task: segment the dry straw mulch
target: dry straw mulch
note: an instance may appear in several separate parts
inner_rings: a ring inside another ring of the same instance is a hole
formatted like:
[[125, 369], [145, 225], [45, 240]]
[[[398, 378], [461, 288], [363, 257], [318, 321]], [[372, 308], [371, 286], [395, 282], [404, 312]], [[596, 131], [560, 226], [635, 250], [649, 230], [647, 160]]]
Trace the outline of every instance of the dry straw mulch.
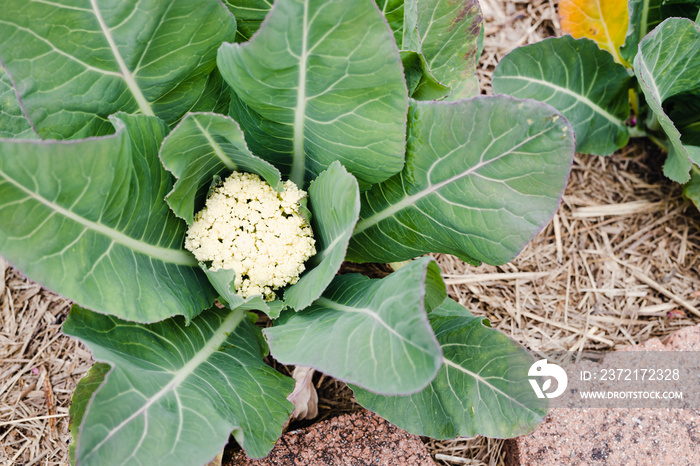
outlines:
[[[664, 336], [678, 328], [700, 322], [700, 213], [682, 197], [680, 187], [661, 176], [662, 153], [644, 142], [636, 142], [610, 158], [578, 155], [561, 207], [551, 222], [512, 263], [499, 267], [470, 267], [450, 256], [436, 256], [442, 267], [450, 294], [476, 314], [487, 316], [494, 326], [534, 351], [598, 349], [608, 350], [639, 343], [653, 336]], [[0, 262], [0, 464], [64, 464], [67, 457], [67, 413], [72, 389], [91, 364], [90, 353], [80, 344], [60, 334], [60, 325], [67, 313], [70, 303], [23, 278], [20, 274]], [[481, 0], [486, 22], [485, 47], [478, 70], [484, 92], [490, 93], [490, 76], [498, 60], [513, 48], [559, 33], [554, 0], [517, 1]], [[481, 438], [449, 441], [425, 440], [439, 465], [471, 464], [480, 465], [503, 464], [505, 457], [501, 440]], [[352, 409], [346, 386], [317, 375], [324, 411]]]
[[81, 344], [61, 334], [60, 327], [70, 308], [70, 302], [29, 281], [13, 269], [9, 268], [0, 257], [0, 465], [42, 465], [65, 464], [67, 456], [68, 434], [68, 409], [71, 395], [78, 381], [92, 364], [90, 352]]
[[[561, 206], [553, 220], [513, 262], [500, 267], [472, 267], [450, 256], [437, 255], [451, 296], [477, 314], [487, 316], [492, 325], [534, 351], [555, 351], [608, 350], [638, 344], [652, 337], [663, 337], [681, 327], [700, 323], [700, 212], [683, 198], [680, 186], [663, 177], [661, 168], [665, 155], [645, 141], [633, 140], [629, 146], [608, 158], [577, 154]], [[485, 21], [485, 45], [478, 71], [483, 93], [491, 94], [490, 78], [498, 61], [513, 49], [560, 33], [555, 0], [522, 1], [480, 0]], [[505, 462], [503, 440], [478, 438], [448, 441], [427, 440], [428, 445], [439, 464], [499, 465]]]

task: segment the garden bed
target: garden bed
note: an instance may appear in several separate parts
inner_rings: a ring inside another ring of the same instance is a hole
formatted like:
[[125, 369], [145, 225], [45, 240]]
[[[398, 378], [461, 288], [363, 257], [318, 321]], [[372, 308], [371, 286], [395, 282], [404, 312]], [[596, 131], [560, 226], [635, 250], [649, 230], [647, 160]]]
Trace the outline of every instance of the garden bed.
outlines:
[[[662, 337], [681, 327], [700, 323], [700, 215], [694, 206], [683, 198], [681, 187], [660, 175], [664, 156], [653, 145], [634, 140], [629, 146], [608, 158], [577, 154], [561, 207], [551, 222], [514, 261], [501, 267], [472, 267], [450, 256], [437, 255], [451, 296], [476, 314], [489, 317], [491, 324], [533, 351], [600, 349], [608, 350], [641, 343], [652, 337]], [[67, 460], [68, 432], [68, 408], [73, 388], [92, 363], [89, 351], [81, 344], [60, 334], [60, 326], [67, 314], [70, 303], [22, 277], [18, 272], [0, 261], [0, 464], [62, 464]], [[481, 0], [486, 23], [485, 47], [479, 70], [482, 89], [490, 94], [490, 75], [499, 59], [513, 48], [559, 32], [554, 0], [516, 1]], [[499, 464], [505, 461], [501, 440], [481, 438], [446, 441], [427, 440], [430, 453], [473, 460], [471, 464]], [[322, 419], [355, 409], [347, 386], [317, 373]]]

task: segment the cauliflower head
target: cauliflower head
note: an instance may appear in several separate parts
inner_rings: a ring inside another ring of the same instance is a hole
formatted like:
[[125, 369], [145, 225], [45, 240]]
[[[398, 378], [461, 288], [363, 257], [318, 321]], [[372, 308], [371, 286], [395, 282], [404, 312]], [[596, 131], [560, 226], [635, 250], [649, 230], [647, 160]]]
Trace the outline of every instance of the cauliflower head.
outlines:
[[236, 272], [234, 286], [237, 293], [244, 297], [262, 294], [265, 300], [270, 301], [275, 299], [274, 291], [287, 285], [296, 283], [305, 269], [304, 262], [316, 253], [313, 231], [307, 221], [299, 214], [299, 201], [308, 195], [291, 181], [285, 182], [283, 192], [279, 193], [257, 175], [248, 173], [234, 172], [210, 193], [204, 208], [195, 215], [193, 223], [187, 231], [185, 246], [201, 262], [209, 262], [211, 270], [232, 269]]

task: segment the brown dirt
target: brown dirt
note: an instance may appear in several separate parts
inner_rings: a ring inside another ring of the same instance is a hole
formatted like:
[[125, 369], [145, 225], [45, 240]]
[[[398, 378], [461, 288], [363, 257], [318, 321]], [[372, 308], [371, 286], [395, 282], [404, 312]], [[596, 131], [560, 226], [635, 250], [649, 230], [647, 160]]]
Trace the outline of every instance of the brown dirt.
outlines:
[[231, 458], [224, 458], [224, 464], [232, 466], [316, 466], [320, 465], [337, 466], [353, 465], [358, 466], [431, 466], [435, 465], [424, 445], [419, 438], [399, 429], [375, 414], [364, 409], [350, 414], [346, 414], [322, 421], [304, 429], [290, 431], [278, 440], [271, 454], [261, 460], [251, 460], [241, 451], [234, 453]]

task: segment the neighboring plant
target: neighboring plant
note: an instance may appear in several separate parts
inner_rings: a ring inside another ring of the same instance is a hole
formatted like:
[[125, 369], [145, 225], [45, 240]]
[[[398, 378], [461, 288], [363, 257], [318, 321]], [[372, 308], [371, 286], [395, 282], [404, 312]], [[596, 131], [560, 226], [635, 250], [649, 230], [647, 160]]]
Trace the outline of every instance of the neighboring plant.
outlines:
[[700, 27], [700, 0], [629, 0], [579, 0], [562, 0], [559, 4], [562, 31], [571, 35], [549, 39], [514, 50], [500, 61], [493, 75], [493, 88], [496, 93], [539, 100], [555, 107], [572, 123], [576, 134], [576, 150], [581, 152], [607, 156], [627, 144], [630, 137], [648, 137], [669, 153], [662, 170], [669, 179], [685, 185], [684, 194], [700, 208]]
[[[546, 406], [532, 391], [526, 379], [533, 358], [525, 350], [448, 297], [437, 263], [428, 257], [413, 260], [382, 280], [338, 272], [342, 262], [399, 262], [432, 252], [453, 254], [470, 263], [502, 264], [512, 259], [545, 226], [556, 211], [570, 171], [574, 146], [572, 127], [553, 107], [532, 100], [478, 96], [475, 73], [481, 18], [476, 0], [435, 0], [373, 3], [368, 0], [278, 0], [272, 8], [267, 1], [171, 0], [83, 0], [64, 5], [47, 1], [7, 0], [0, 23], [0, 59], [3, 65], [0, 155], [0, 254], [31, 278], [75, 302], [62, 331], [88, 344], [98, 362], [78, 386], [71, 407], [72, 461], [81, 464], [203, 464], [215, 456], [232, 434], [251, 457], [265, 457], [280, 435], [293, 407], [287, 399], [295, 382], [262, 362], [268, 351], [281, 363], [310, 366], [351, 384], [360, 403], [413, 433], [440, 438], [478, 435], [509, 437], [531, 431], [546, 414]], [[223, 234], [208, 238], [218, 221], [250, 234], [237, 243]], [[261, 331], [251, 310], [267, 313], [273, 325]], [[184, 246], [187, 227], [191, 249], [208, 248], [200, 263]], [[317, 253], [295, 270], [284, 268], [311, 249]], [[233, 185], [220, 182], [235, 172]]]

